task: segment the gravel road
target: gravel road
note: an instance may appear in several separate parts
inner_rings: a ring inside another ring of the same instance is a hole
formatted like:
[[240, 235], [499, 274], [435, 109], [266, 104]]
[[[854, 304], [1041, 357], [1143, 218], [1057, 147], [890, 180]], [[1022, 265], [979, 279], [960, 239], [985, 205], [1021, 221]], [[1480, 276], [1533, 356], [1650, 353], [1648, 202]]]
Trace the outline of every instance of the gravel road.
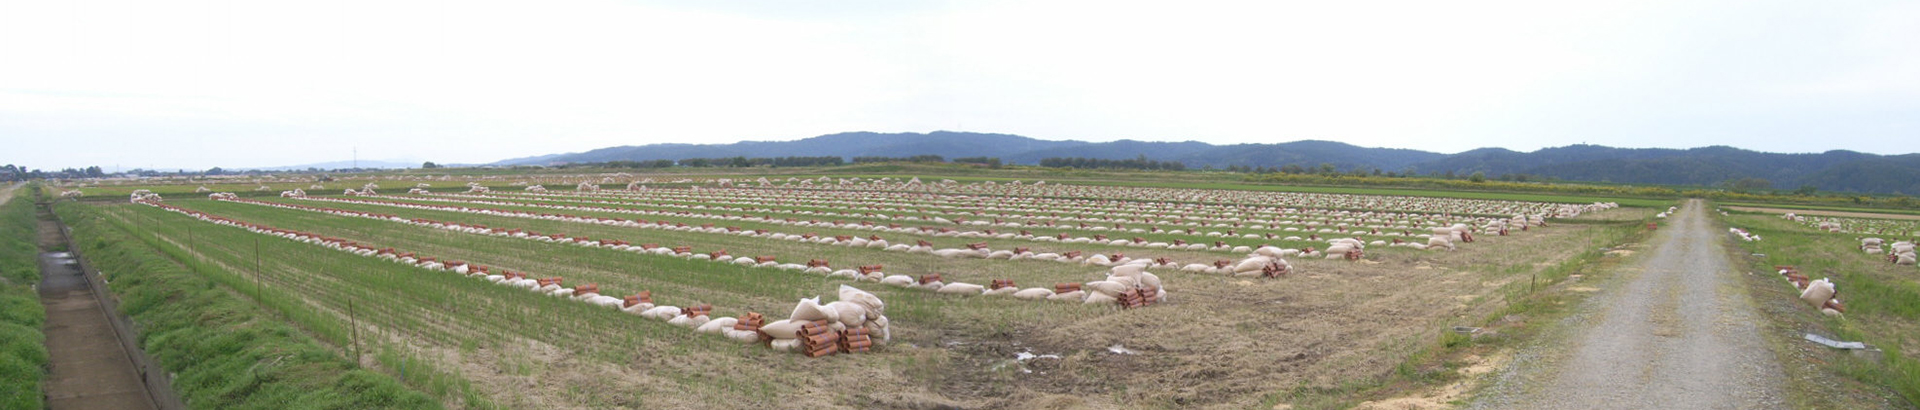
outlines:
[[1739, 284], [1721, 243], [1726, 235], [1711, 224], [1704, 203], [1694, 199], [1663, 223], [1639, 261], [1622, 266], [1612, 285], [1576, 309], [1568, 318], [1531, 345], [1520, 349], [1487, 389], [1466, 408], [1481, 409], [1752, 409], [1785, 407], [1782, 369], [1759, 335], [1759, 315]]

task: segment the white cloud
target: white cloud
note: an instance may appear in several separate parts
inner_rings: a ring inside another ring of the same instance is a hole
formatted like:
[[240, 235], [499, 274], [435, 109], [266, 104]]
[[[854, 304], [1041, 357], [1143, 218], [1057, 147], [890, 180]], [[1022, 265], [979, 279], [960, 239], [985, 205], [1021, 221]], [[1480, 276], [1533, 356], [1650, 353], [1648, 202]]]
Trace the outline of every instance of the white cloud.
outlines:
[[[0, 2], [0, 104], [0, 135], [29, 154], [7, 160], [39, 167], [81, 166], [122, 157], [142, 157], [166, 167], [261, 166], [343, 159], [339, 146], [368, 147], [443, 162], [471, 162], [626, 144], [799, 138], [844, 130], [921, 131], [944, 129], [1016, 133], [1043, 138], [1200, 140], [1218, 143], [1275, 142], [1309, 138], [1449, 152], [1494, 145], [1523, 149], [1582, 142], [1637, 146], [1731, 145], [1793, 152], [1845, 148], [1887, 153], [1914, 151], [1914, 145], [1863, 143], [1912, 132], [1911, 112], [1920, 93], [1919, 7], [1894, 1], [1817, 5], [1788, 2], [1135, 2], [862, 2], [802, 7], [783, 2], [701, 4], [588, 0], [540, 3], [425, 1], [298, 3], [223, 1], [151, 1]], [[76, 140], [98, 148], [84, 155], [58, 145]], [[1850, 140], [1804, 138], [1814, 132], [1851, 134]]]

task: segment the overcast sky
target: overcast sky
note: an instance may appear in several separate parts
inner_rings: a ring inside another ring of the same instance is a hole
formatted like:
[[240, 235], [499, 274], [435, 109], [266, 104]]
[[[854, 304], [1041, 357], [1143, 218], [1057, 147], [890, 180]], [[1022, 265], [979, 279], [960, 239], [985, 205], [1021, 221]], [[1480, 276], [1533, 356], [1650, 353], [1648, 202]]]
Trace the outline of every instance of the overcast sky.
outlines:
[[789, 140], [842, 131], [922, 132], [941, 130], [1010, 133], [1045, 139], [1202, 141], [1219, 144], [1323, 140], [1451, 153], [1490, 145], [1519, 150], [1584, 143], [1631, 147], [1735, 146], [1781, 153], [1844, 149], [1889, 155], [1920, 150], [1920, 1], [1723, 1], [1303, 2], [804, 1], [197, 1], [0, 0], [0, 161], [33, 167], [228, 168], [302, 164], [358, 158], [463, 163], [645, 143]]

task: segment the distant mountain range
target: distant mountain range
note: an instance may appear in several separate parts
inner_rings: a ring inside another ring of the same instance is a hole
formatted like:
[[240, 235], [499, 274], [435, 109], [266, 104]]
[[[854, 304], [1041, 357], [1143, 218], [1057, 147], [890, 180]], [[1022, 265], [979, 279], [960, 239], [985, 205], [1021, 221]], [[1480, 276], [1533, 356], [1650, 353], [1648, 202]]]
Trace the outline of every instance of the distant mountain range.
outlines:
[[933, 154], [949, 158], [992, 156], [1012, 164], [1032, 164], [1049, 157], [1128, 159], [1143, 156], [1154, 160], [1182, 162], [1190, 168], [1239, 166], [1264, 167], [1335, 165], [1339, 170], [1368, 169], [1397, 172], [1473, 174], [1480, 171], [1489, 177], [1522, 174], [1580, 181], [1711, 186], [1739, 178], [1763, 178], [1779, 189], [1812, 186], [1824, 191], [1920, 194], [1920, 153], [1889, 156], [1838, 150], [1815, 154], [1766, 153], [1723, 146], [1683, 149], [1632, 149], [1579, 144], [1524, 153], [1495, 147], [1450, 154], [1403, 149], [1361, 147], [1339, 142], [1310, 140], [1271, 144], [1216, 145], [1200, 142], [1153, 142], [1126, 140], [1102, 142], [1040, 140], [1016, 135], [938, 131], [929, 133], [893, 133], [849, 132], [789, 141], [748, 141], [729, 144], [660, 144], [612, 147], [577, 153], [559, 154], [503, 160], [491, 165], [528, 165], [699, 158], [809, 156], [876, 156], [899, 157]]

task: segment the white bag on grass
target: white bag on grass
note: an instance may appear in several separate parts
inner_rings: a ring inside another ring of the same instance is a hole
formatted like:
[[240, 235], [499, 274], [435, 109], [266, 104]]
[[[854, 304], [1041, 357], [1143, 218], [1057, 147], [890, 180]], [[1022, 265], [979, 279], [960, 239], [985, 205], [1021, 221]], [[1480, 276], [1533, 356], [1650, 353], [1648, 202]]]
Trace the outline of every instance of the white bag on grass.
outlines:
[[1081, 288], [1091, 294], [1098, 294], [1106, 297], [1110, 299], [1118, 297], [1121, 293], [1130, 290], [1130, 286], [1114, 281], [1094, 281], [1081, 284]]
[[709, 317], [705, 315], [697, 316], [689, 316], [685, 314], [680, 314], [668, 320], [668, 323], [674, 325], [688, 327], [697, 327], [704, 324], [709, 321]]
[[664, 320], [670, 319], [681, 314], [681, 309], [674, 306], [657, 306], [642, 313], [641, 316], [653, 319]]
[[883, 301], [875, 295], [866, 291], [846, 285], [841, 285], [838, 292], [839, 300], [860, 304], [873, 314], [878, 315], [884, 313], [885, 305]]
[[729, 327], [721, 331], [727, 338], [743, 342], [755, 342], [759, 340], [759, 335], [757, 331], [739, 330], [734, 330]]
[[1802, 292], [1801, 299], [1815, 306], [1822, 306], [1833, 297], [1835, 290], [1834, 286], [1826, 277], [1809, 283], [1808, 288]]
[[702, 333], [718, 334], [725, 330], [731, 330], [734, 325], [738, 323], [738, 318], [732, 317], [721, 318], [709, 320], [695, 328], [695, 332]]
[[1050, 289], [1036, 287], [1034, 288], [1023, 289], [1013, 293], [1013, 297], [1020, 299], [1043, 299], [1054, 295], [1054, 292]]
[[1085, 297], [1086, 292], [1077, 290], [1075, 291], [1055, 294], [1047, 297], [1048, 300], [1061, 301], [1080, 301]]
[[839, 322], [849, 326], [859, 326], [867, 320], [868, 311], [863, 305], [849, 301], [843, 300], [834, 302], [824, 305], [826, 309], [834, 311]]
[[984, 287], [980, 285], [959, 282], [955, 282], [943, 286], [936, 290], [937, 293], [971, 295], [979, 295], [983, 293]]
[[838, 321], [837, 313], [826, 309], [825, 306], [821, 305], [818, 297], [802, 299], [798, 303], [789, 318], [795, 321], [808, 321], [821, 320]]
[[1116, 303], [1118, 299], [1112, 296], [1108, 296], [1102, 293], [1096, 292], [1089, 293], [1083, 303], [1088, 304], [1100, 304], [1104, 303], [1107, 304]]
[[868, 330], [870, 337], [877, 341], [875, 343], [882, 343], [890, 341], [890, 322], [888, 318], [884, 316], [879, 316], [871, 320], [867, 321], [864, 325]]
[[797, 351], [801, 345], [801, 341], [798, 339], [777, 339], [770, 342], [770, 346], [774, 351], [789, 352]]
[[805, 322], [790, 320], [791, 319], [771, 322], [761, 326], [759, 330], [776, 339], [796, 339], [798, 331]]

